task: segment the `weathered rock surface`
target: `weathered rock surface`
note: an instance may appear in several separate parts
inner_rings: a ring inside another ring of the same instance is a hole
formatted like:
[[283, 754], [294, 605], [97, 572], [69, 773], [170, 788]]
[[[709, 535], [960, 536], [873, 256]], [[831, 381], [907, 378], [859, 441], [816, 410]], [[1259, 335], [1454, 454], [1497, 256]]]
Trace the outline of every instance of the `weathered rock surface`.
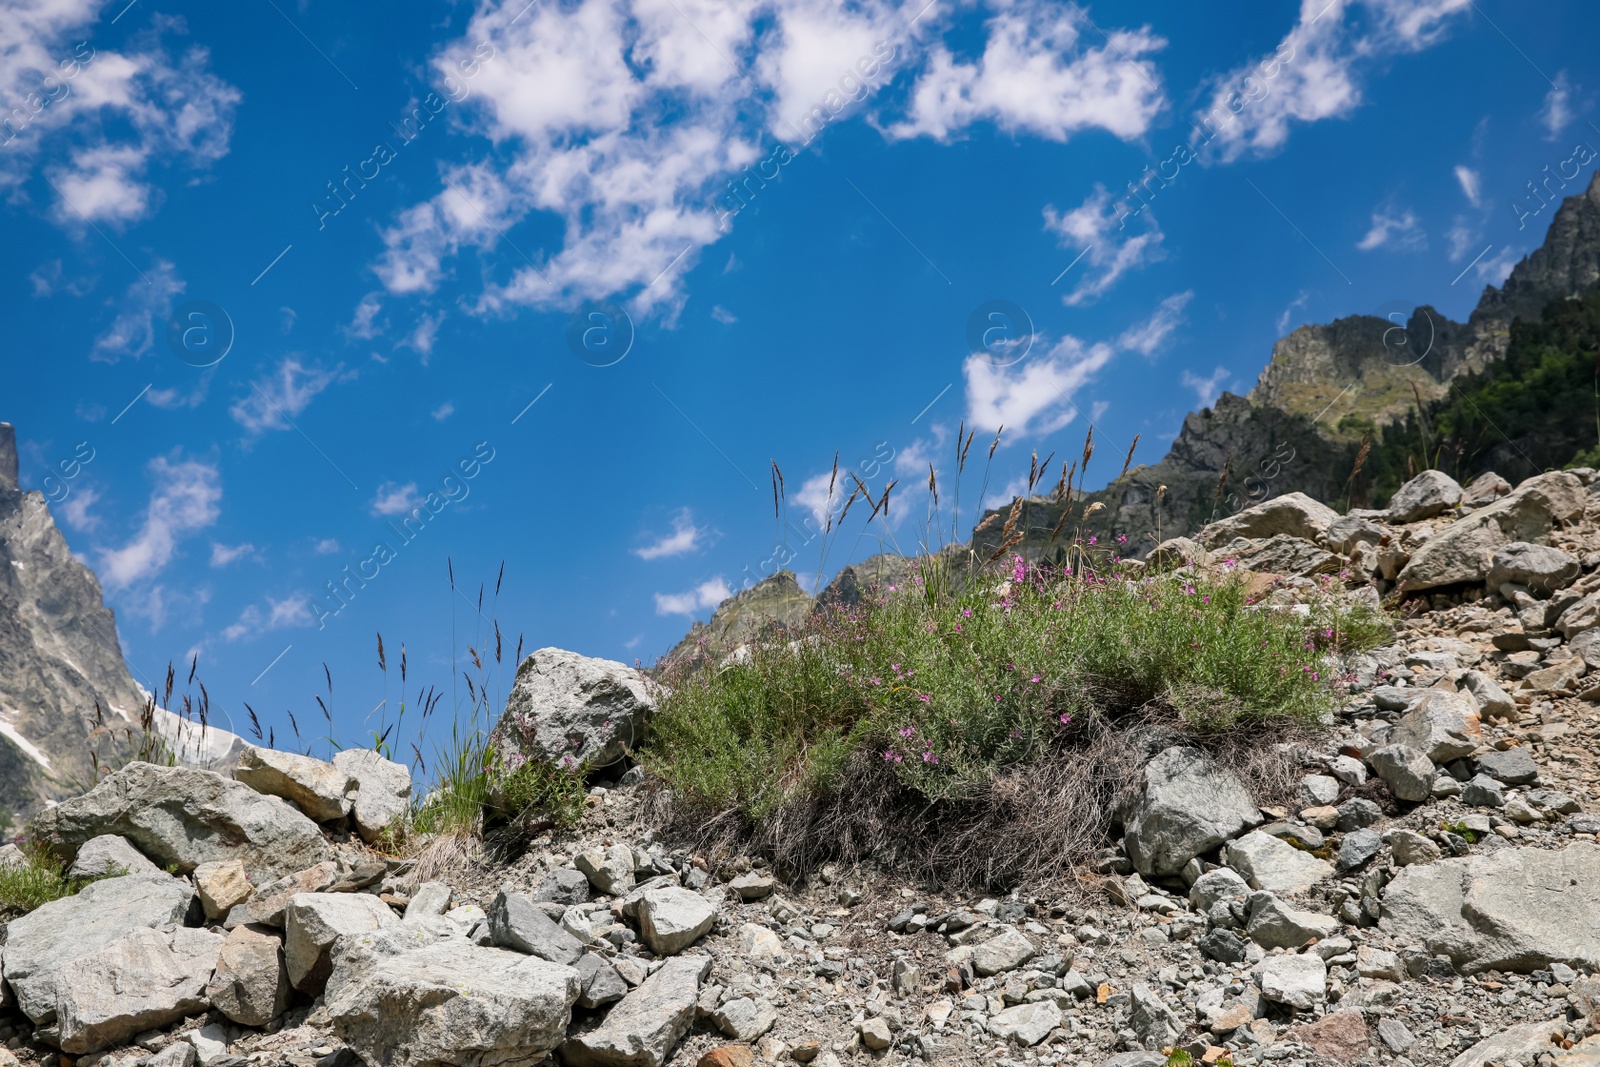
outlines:
[[572, 1067], [661, 1067], [693, 1022], [699, 985], [711, 968], [711, 957], [697, 956], [671, 958], [610, 1010], [598, 1028], [570, 1037], [561, 1047], [561, 1059]]
[[1299, 1010], [1308, 1010], [1325, 995], [1327, 968], [1322, 958], [1314, 953], [1269, 955], [1254, 970], [1261, 993], [1265, 999]]
[[5, 945], [0, 951], [0, 967], [24, 1014], [37, 1023], [46, 1023], [55, 1018], [61, 972], [75, 960], [101, 952], [133, 931], [182, 923], [194, 899], [194, 890], [185, 882], [162, 873], [130, 875], [94, 882], [74, 896], [55, 900], [9, 922]]
[[1510, 1062], [1534, 1063], [1541, 1053], [1553, 1052], [1557, 1047], [1552, 1043], [1564, 1029], [1564, 1019], [1551, 1020], [1517, 1025], [1478, 1043], [1451, 1061], [1450, 1067], [1495, 1067]]
[[1221, 546], [1238, 537], [1265, 540], [1281, 534], [1314, 542], [1320, 541], [1330, 525], [1339, 518], [1338, 512], [1300, 492], [1291, 492], [1272, 498], [1204, 528], [1198, 535], [1198, 541], [1208, 549]]
[[1530, 478], [1510, 494], [1449, 525], [1424, 542], [1397, 576], [1404, 590], [1415, 591], [1462, 583], [1482, 583], [1488, 578], [1494, 552], [1512, 542], [1543, 542], [1557, 522], [1568, 522], [1582, 515], [1584, 507], [1583, 483], [1569, 472], [1555, 472]]
[[69, 1053], [85, 1054], [120, 1044], [136, 1034], [171, 1023], [207, 1008], [205, 992], [225, 937], [218, 932], [180, 927], [134, 929], [118, 940], [63, 967], [57, 974], [56, 1018], [60, 1048]]
[[699, 894], [685, 888], [666, 886], [644, 892], [638, 906], [639, 934], [655, 953], [666, 956], [675, 955], [691, 945], [711, 929], [718, 913], [715, 904]]
[[1418, 803], [1429, 798], [1435, 774], [1434, 766], [1425, 753], [1409, 746], [1396, 744], [1384, 746], [1372, 752], [1368, 759], [1375, 772], [1396, 799]]
[[211, 771], [134, 762], [106, 777], [92, 790], [44, 812], [35, 823], [35, 832], [67, 860], [90, 840], [104, 834], [120, 834], [162, 868], [174, 864], [186, 874], [203, 861], [238, 859], [252, 875], [264, 879], [306, 868], [331, 856], [331, 849], [315, 823], [283, 800], [263, 794]]
[[566, 965], [576, 962], [583, 953], [583, 944], [549, 917], [526, 895], [502, 888], [488, 909], [487, 920], [490, 937], [496, 945], [536, 956], [555, 963]]
[[370, 843], [407, 811], [411, 801], [411, 773], [405, 765], [388, 760], [372, 749], [347, 749], [335, 754], [332, 766], [355, 781], [356, 791], [352, 801], [351, 813], [362, 838]]
[[463, 940], [449, 939], [395, 954], [362, 956], [331, 988], [326, 1007], [336, 1033], [368, 1063], [396, 1067], [533, 1067], [562, 1042], [582, 984], [573, 969], [504, 949], [477, 947]]
[[1430, 953], [1447, 955], [1464, 974], [1493, 969], [1525, 972], [1557, 962], [1576, 967], [1600, 968], [1600, 913], [1593, 905], [1600, 893], [1600, 846], [1578, 842], [1558, 851], [1527, 848], [1506, 848], [1494, 853], [1404, 867], [1386, 889], [1382, 903], [1381, 928], [1401, 942], [1424, 945]]
[[1465, 695], [1438, 689], [1429, 689], [1421, 700], [1396, 722], [1387, 739], [1387, 744], [1405, 746], [1420, 752], [1436, 764], [1447, 763], [1473, 753], [1482, 744], [1482, 731], [1475, 703]]
[[1570, 585], [1582, 571], [1578, 560], [1562, 550], [1546, 545], [1517, 541], [1501, 547], [1493, 553], [1487, 583], [1490, 589], [1498, 589], [1502, 584], [1513, 583], [1525, 586], [1536, 595], [1547, 596]]
[[231, 931], [222, 945], [215, 966], [215, 971], [206, 990], [206, 998], [214, 1008], [231, 1020], [245, 1026], [264, 1027], [284, 1011], [290, 992], [282, 940], [277, 931], [264, 926], [244, 924]]
[[1033, 1003], [1019, 1004], [1001, 1011], [989, 1022], [989, 1032], [1001, 1040], [1007, 1040], [1025, 1047], [1036, 1045], [1063, 1021], [1061, 1010], [1053, 1001], [1046, 1000]]
[[334, 860], [327, 860], [297, 872], [277, 878], [260, 885], [250, 897], [230, 910], [225, 925], [231, 929], [244, 923], [258, 923], [278, 927], [284, 926], [284, 913], [289, 901], [298, 894], [321, 892], [333, 886], [340, 877], [340, 867]]
[[302, 893], [291, 898], [285, 910], [285, 957], [289, 981], [295, 988], [314, 996], [322, 991], [332, 968], [332, 950], [336, 941], [343, 936], [363, 933], [397, 924], [401, 921], [388, 906], [374, 896], [354, 893]]
[[231, 909], [248, 899], [255, 891], [241, 862], [237, 860], [203, 862], [194, 869], [193, 878], [207, 919], [216, 919], [227, 916]]
[[1454, 507], [1462, 500], [1463, 488], [1453, 479], [1434, 468], [1420, 473], [1402, 485], [1390, 500], [1388, 511], [1391, 520], [1400, 523], [1410, 523], [1430, 518]]
[[640, 742], [647, 717], [655, 708], [638, 671], [617, 662], [586, 657], [556, 648], [542, 648], [528, 655], [520, 666], [504, 712], [491, 734], [491, 743], [503, 759], [513, 765], [522, 760], [566, 761], [601, 766], [615, 762]]
[[124, 838], [112, 833], [88, 840], [79, 850], [68, 870], [69, 875], [76, 878], [94, 879], [116, 874], [156, 873], [162, 871]]
[[1195, 750], [1175, 747], [1162, 751], [1144, 768], [1141, 787], [1124, 813], [1127, 852], [1141, 874], [1166, 876], [1178, 873], [1190, 859], [1225, 842], [1259, 822], [1261, 816], [1248, 791], [1238, 779]]
[[1252, 888], [1288, 896], [1299, 893], [1334, 874], [1334, 868], [1329, 864], [1295, 848], [1280, 839], [1257, 830], [1231, 843], [1226, 851], [1229, 865], [1239, 872]]
[[234, 777], [257, 791], [289, 801], [316, 822], [326, 822], [342, 818], [349, 813], [355, 785], [353, 778], [330, 763], [304, 755], [251, 746], [240, 754]]

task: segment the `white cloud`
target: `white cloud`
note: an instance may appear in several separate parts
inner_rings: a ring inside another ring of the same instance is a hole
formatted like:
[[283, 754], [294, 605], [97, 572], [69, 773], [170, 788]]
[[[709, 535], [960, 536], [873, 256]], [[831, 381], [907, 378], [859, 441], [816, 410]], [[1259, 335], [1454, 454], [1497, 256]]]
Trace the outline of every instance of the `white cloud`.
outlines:
[[149, 279], [148, 283], [142, 278], [131, 283], [126, 290], [111, 326], [95, 340], [91, 353], [92, 360], [114, 363], [125, 357], [138, 359], [151, 350], [166, 329], [165, 323], [172, 310], [174, 299], [185, 291], [185, 282], [178, 276], [173, 263], [159, 259], [144, 273]]
[[[585, 298], [624, 298], [633, 312], [673, 320], [684, 304], [683, 280], [705, 249], [730, 231], [740, 205], [729, 184], [737, 181], [745, 196], [778, 196], [770, 184], [823, 126], [840, 120], [894, 77], [923, 75], [908, 115], [872, 117], [884, 136], [946, 136], [975, 121], [1054, 140], [1096, 126], [1128, 140], [1143, 134], [1162, 101], [1147, 54], [1162, 45], [1149, 31], [1112, 29], [1107, 46], [1049, 0], [989, 0], [982, 60], [968, 64], [935, 44], [933, 60], [922, 51], [953, 12], [913, 0], [574, 0], [561, 4], [481, 4], [462, 35], [432, 60], [435, 74], [455, 73], [463, 61], [476, 69], [451, 120], [494, 143], [495, 153], [443, 165], [436, 193], [390, 219], [374, 270], [389, 294], [430, 293], [455, 272], [457, 256], [469, 247], [499, 252], [472, 310], [485, 315], [525, 306], [568, 309]], [[519, 224], [534, 217], [562, 234], [559, 244], [499, 250]], [[492, 40], [493, 56], [473, 58], [473, 48]]]
[[735, 315], [719, 305], [715, 305], [711, 310], [710, 315], [716, 321], [724, 325], [730, 325], [739, 321]]
[[1556, 140], [1571, 122], [1574, 114], [1571, 104], [1571, 88], [1566, 71], [1560, 71], [1545, 98], [1544, 105], [1539, 114], [1539, 120], [1546, 132], [1546, 140]]
[[281, 600], [266, 596], [266, 610], [254, 604], [248, 606], [242, 611], [238, 620], [223, 630], [222, 636], [226, 641], [233, 642], [252, 635], [280, 629], [311, 626], [316, 622], [309, 597], [304, 594], [294, 594]]
[[1448, 258], [1453, 262], [1459, 262], [1470, 251], [1478, 247], [1481, 239], [1481, 229], [1465, 216], [1457, 216], [1446, 235], [1449, 246]]
[[445, 316], [443, 312], [432, 314], [423, 314], [418, 320], [412, 332], [395, 347], [403, 345], [411, 348], [422, 356], [422, 363], [426, 365], [433, 349], [439, 327]]
[[100, 493], [91, 486], [84, 485], [72, 492], [58, 509], [64, 519], [73, 529], [84, 532], [94, 532], [101, 524], [101, 518], [90, 511], [100, 499]]
[[1464, 165], [1457, 165], [1454, 169], [1454, 174], [1461, 188], [1464, 195], [1473, 207], [1479, 207], [1481, 203], [1481, 176], [1478, 172]]
[[1296, 311], [1306, 306], [1309, 296], [1308, 291], [1301, 290], [1294, 299], [1287, 305], [1277, 321], [1276, 328], [1280, 337], [1288, 334], [1290, 324]]
[[159, 456], [150, 462], [149, 469], [155, 483], [142, 526], [128, 543], [119, 548], [101, 550], [99, 572], [112, 587], [123, 588], [160, 572], [171, 559], [181, 538], [215, 523], [220, 515], [221, 486], [218, 466], [197, 460], [182, 459], [174, 452], [170, 457]]
[[1423, 50], [1438, 42], [1451, 22], [1470, 9], [1471, 0], [1301, 0], [1297, 22], [1272, 53], [1220, 76], [1206, 108], [1195, 119], [1207, 124], [1223, 159], [1230, 160], [1246, 154], [1267, 155], [1283, 147], [1294, 125], [1346, 116], [1362, 103], [1362, 86], [1368, 72], [1390, 56]]
[[807, 478], [793, 495], [796, 502], [810, 513], [818, 530], [830, 528], [829, 516], [839, 511], [850, 494], [855, 484], [845, 473], [835, 474], [831, 469]]
[[930, 430], [931, 438], [923, 437], [916, 438], [908, 445], [898, 450], [893, 460], [896, 473], [903, 479], [925, 476], [931, 467], [937, 472], [943, 469], [945, 460], [953, 459], [953, 445], [950, 452], [944, 451], [951, 432], [944, 423], [935, 423]]
[[75, 296], [83, 296], [93, 289], [94, 281], [92, 277], [82, 276], [67, 278], [62, 259], [57, 258], [41, 264], [28, 276], [32, 287], [32, 295], [36, 298], [48, 297], [60, 292]]
[[1152, 355], [1184, 321], [1183, 310], [1195, 294], [1191, 289], [1164, 299], [1149, 319], [1125, 330], [1117, 339], [1117, 347], [1124, 350], [1136, 351], [1147, 356]]
[[1127, 272], [1164, 258], [1163, 235], [1151, 211], [1143, 211], [1137, 234], [1128, 229], [1125, 221], [1119, 223], [1111, 194], [1097, 182], [1092, 193], [1076, 208], [1061, 214], [1053, 205], [1044, 208], [1045, 230], [1056, 234], [1062, 247], [1082, 255], [1082, 266], [1072, 268], [1088, 275], [1062, 299], [1068, 307], [1092, 303]]
[[313, 546], [313, 551], [319, 555], [323, 555], [334, 554], [340, 551], [341, 546], [336, 538], [318, 539]]
[[655, 608], [658, 615], [694, 615], [701, 610], [715, 608], [724, 600], [734, 594], [721, 575], [704, 582], [687, 592], [675, 594], [654, 593]]
[[415, 481], [402, 484], [386, 481], [380, 485], [370, 506], [372, 513], [377, 516], [394, 516], [411, 513], [423, 502]]
[[1494, 255], [1487, 257], [1475, 264], [1473, 269], [1476, 277], [1482, 284], [1499, 286], [1503, 284], [1513, 267], [1523, 258], [1523, 253], [1507, 245]]
[[[1069, 424], [1078, 413], [1071, 396], [1114, 357], [1115, 349], [1106, 343], [1088, 345], [1071, 336], [1062, 338], [1049, 352], [1007, 367], [999, 367], [978, 356], [969, 356], [962, 366], [966, 381], [967, 423], [981, 432], [994, 432], [1004, 425], [1010, 438], [1052, 433]], [[1036, 350], [1042, 338], [1035, 341]]]
[[361, 339], [371, 339], [381, 332], [381, 328], [374, 322], [381, 308], [380, 293], [373, 292], [364, 295], [357, 307], [351, 323], [345, 330], [350, 336]]
[[631, 550], [633, 554], [646, 561], [686, 554], [702, 547], [702, 541], [709, 533], [708, 529], [694, 525], [691, 510], [684, 508], [674, 514], [671, 520], [672, 532], [645, 546]]
[[437, 421], [442, 421], [448, 418], [454, 413], [455, 409], [453, 403], [446, 401], [430, 413], [432, 418]]
[[1182, 384], [1196, 393], [1199, 408], [1209, 408], [1220, 393], [1230, 375], [1226, 368], [1218, 366], [1209, 377], [1203, 378], [1187, 370], [1183, 371], [1181, 378]]
[[1415, 214], [1409, 210], [1381, 209], [1372, 213], [1370, 229], [1357, 245], [1358, 250], [1369, 251], [1386, 246], [1409, 251], [1425, 249], [1427, 245], [1426, 237]]
[[344, 367], [341, 363], [330, 370], [302, 364], [298, 357], [283, 358], [274, 373], [253, 382], [250, 391], [230, 406], [230, 413], [237, 424], [253, 435], [289, 428], [288, 422], [305, 410], [316, 396], [340, 377]]
[[1101, 39], [1080, 11], [1043, 0], [1022, 0], [1001, 5], [985, 26], [988, 32], [983, 53], [972, 62], [958, 61], [941, 43], [935, 45], [912, 91], [908, 119], [889, 128], [895, 138], [926, 136], [947, 142], [953, 134], [982, 120], [1005, 130], [1063, 142], [1073, 133], [1098, 127], [1126, 141], [1142, 137], [1165, 102], [1157, 83], [1159, 71], [1145, 56], [1163, 48], [1166, 42], [1146, 29], [1111, 31], [1110, 39], [1098, 48], [1087, 42]]
[[210, 72], [208, 50], [195, 45], [182, 52], [167, 46], [162, 37], [186, 33], [182, 19], [156, 14], [152, 29], [132, 34], [121, 52], [94, 48], [92, 27], [105, 11], [95, 0], [11, 0], [0, 33], [0, 97], [10, 109], [0, 133], [7, 145], [0, 159], [0, 188], [22, 187], [41, 156], [53, 159], [46, 174], [54, 185], [51, 215], [61, 224], [85, 230], [84, 219], [114, 228], [146, 217], [160, 201], [149, 172], [155, 167], [202, 170], [227, 153], [240, 92]]
[[213, 542], [211, 548], [210, 567], [219, 568], [225, 567], [240, 559], [257, 557], [257, 549], [253, 544], [245, 543], [231, 546]]

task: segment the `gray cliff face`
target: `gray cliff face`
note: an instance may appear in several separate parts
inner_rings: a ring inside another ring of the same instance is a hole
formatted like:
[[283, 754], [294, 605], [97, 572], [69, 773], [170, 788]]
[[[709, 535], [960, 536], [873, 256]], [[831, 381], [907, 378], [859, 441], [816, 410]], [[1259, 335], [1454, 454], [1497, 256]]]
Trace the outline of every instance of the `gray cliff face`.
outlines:
[[1501, 288], [1486, 286], [1471, 322], [1482, 331], [1493, 323], [1503, 327], [1516, 317], [1530, 318], [1538, 316], [1550, 300], [1587, 291], [1600, 283], [1600, 170], [1595, 171], [1585, 191], [1565, 198], [1556, 210], [1542, 244], [1516, 265]]
[[96, 701], [106, 724], [118, 728], [97, 740], [107, 754], [120, 744], [124, 728], [137, 723], [144, 701], [123, 660], [112, 612], [104, 605], [101, 587], [94, 574], [71, 554], [40, 493], [20, 491], [14, 429], [0, 422], [0, 802], [16, 814], [32, 814], [47, 801], [73, 795], [93, 777], [87, 746], [97, 724]]

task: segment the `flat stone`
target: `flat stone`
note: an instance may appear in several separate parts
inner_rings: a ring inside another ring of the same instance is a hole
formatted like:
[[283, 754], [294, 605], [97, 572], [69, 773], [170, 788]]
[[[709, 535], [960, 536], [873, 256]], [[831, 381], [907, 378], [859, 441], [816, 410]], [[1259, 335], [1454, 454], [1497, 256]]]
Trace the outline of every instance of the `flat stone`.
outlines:
[[729, 886], [742, 900], [749, 901], [763, 899], [771, 894], [775, 887], [775, 880], [770, 876], [751, 871], [738, 876], [729, 882]]
[[1539, 769], [1528, 750], [1519, 746], [1501, 751], [1489, 751], [1479, 756], [1476, 761], [1479, 771], [1507, 785], [1522, 785], [1534, 782], [1539, 776]]
[[1347, 833], [1341, 841], [1337, 857], [1337, 865], [1340, 870], [1347, 871], [1359, 868], [1376, 856], [1381, 849], [1382, 841], [1380, 835], [1375, 831], [1368, 828]]
[[1427, 469], [1403, 484], [1390, 499], [1388, 513], [1391, 521], [1403, 524], [1415, 522], [1432, 517], [1457, 506], [1463, 497], [1462, 487], [1453, 479], [1436, 469]]
[[279, 797], [292, 803], [316, 822], [326, 822], [343, 818], [350, 813], [355, 780], [333, 764], [305, 755], [247, 745], [239, 756], [234, 778], [261, 793]]
[[748, 1043], [755, 1041], [773, 1027], [778, 1017], [777, 1009], [766, 998], [752, 997], [739, 997], [724, 1002], [712, 1013], [711, 1019], [724, 1034], [732, 1039]]
[[668, 960], [612, 1008], [597, 1029], [571, 1036], [561, 1047], [561, 1060], [571, 1067], [661, 1067], [693, 1022], [700, 983], [709, 972], [712, 961], [708, 956], [680, 956]]
[[971, 960], [975, 972], [981, 976], [990, 976], [1015, 969], [1035, 956], [1037, 949], [1031, 941], [1013, 927], [1005, 924], [995, 936], [973, 948]]
[[1385, 1047], [1395, 1054], [1402, 1054], [1414, 1044], [1416, 1039], [1402, 1022], [1392, 1017], [1387, 1016], [1379, 1018], [1376, 1028]]
[[1360, 1010], [1347, 1009], [1331, 1012], [1312, 1023], [1295, 1028], [1290, 1036], [1324, 1056], [1342, 1063], [1355, 1063], [1365, 1057], [1368, 1049], [1369, 1035], [1363, 1014]]
[[1060, 1025], [1063, 1017], [1060, 1009], [1051, 999], [1037, 1002], [1020, 1004], [1003, 1010], [990, 1019], [987, 1026], [989, 1034], [997, 1039], [1010, 1041], [1024, 1047], [1031, 1047], [1043, 1041], [1053, 1029]]
[[1333, 936], [1340, 927], [1339, 921], [1331, 916], [1292, 907], [1267, 892], [1253, 894], [1247, 934], [1264, 948], [1300, 948], [1317, 940]]
[[1398, 720], [1388, 734], [1385, 744], [1405, 746], [1421, 752], [1436, 764], [1444, 764], [1472, 754], [1484, 742], [1476, 704], [1469, 696], [1440, 689], [1428, 689], [1421, 700]]
[[1559, 1052], [1559, 1046], [1553, 1043], [1565, 1030], [1565, 1020], [1560, 1018], [1514, 1026], [1478, 1043], [1452, 1060], [1449, 1067], [1497, 1067], [1510, 1061], [1531, 1065], [1542, 1052]]
[[544, 877], [532, 895], [534, 902], [550, 902], [568, 905], [587, 903], [591, 896], [591, 886], [588, 878], [579, 870], [558, 869], [551, 872]]
[[1394, 829], [1385, 833], [1382, 838], [1390, 846], [1396, 866], [1404, 867], [1414, 864], [1428, 864], [1441, 857], [1442, 849], [1430, 839], [1414, 831], [1402, 829]]
[[157, 873], [162, 870], [141, 853], [125, 838], [111, 833], [91, 839], [81, 847], [67, 872], [72, 877], [87, 880], [122, 874]]
[[513, 892], [507, 887], [501, 889], [491, 904], [487, 914], [489, 933], [495, 945], [538, 956], [551, 962], [566, 965], [574, 963], [584, 954], [583, 943], [551, 919], [526, 895]]
[[124, 1043], [138, 1033], [167, 1025], [208, 1008], [205, 992], [225, 937], [217, 932], [178, 926], [158, 929], [140, 927], [91, 954], [80, 956], [57, 973], [56, 1036], [62, 1050], [80, 1056]]
[[579, 975], [583, 988], [577, 1002], [580, 1007], [592, 1010], [621, 999], [628, 991], [629, 987], [613, 966], [602, 957], [594, 953], [586, 953], [572, 965]]
[[196, 867], [193, 876], [206, 917], [213, 920], [227, 916], [233, 908], [249, 899], [255, 891], [248, 878], [243, 863], [236, 859], [205, 862]]
[[1256, 830], [1229, 844], [1226, 852], [1229, 865], [1239, 872], [1252, 888], [1290, 896], [1303, 891], [1335, 873], [1331, 865], [1297, 849], [1276, 838]]
[[1327, 976], [1326, 966], [1321, 957], [1313, 953], [1299, 955], [1291, 954], [1270, 955], [1257, 964], [1253, 971], [1264, 999], [1299, 1010], [1310, 1010], [1324, 995]]
[[449, 884], [438, 881], [431, 881], [420, 884], [407, 903], [403, 919], [410, 920], [425, 916], [442, 916], [450, 907], [453, 897], [453, 891]]

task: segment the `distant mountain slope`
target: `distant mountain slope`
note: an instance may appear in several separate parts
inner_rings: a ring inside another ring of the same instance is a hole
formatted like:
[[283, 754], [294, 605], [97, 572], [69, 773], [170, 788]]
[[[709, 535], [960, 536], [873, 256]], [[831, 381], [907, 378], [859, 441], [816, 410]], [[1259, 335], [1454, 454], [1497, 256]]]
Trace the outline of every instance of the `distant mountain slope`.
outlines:
[[[97, 737], [102, 759], [125, 754], [127, 728], [137, 724], [148, 696], [129, 674], [117, 636], [115, 616], [104, 604], [101, 586], [93, 572], [73, 556], [49, 512], [44, 495], [20, 489], [15, 432], [11, 425], [0, 422], [0, 804], [19, 816], [29, 815], [48, 802], [83, 791], [78, 787], [92, 780], [93, 769], [88, 746], [99, 716], [116, 730]], [[158, 708], [153, 716], [155, 729], [194, 756], [199, 746], [198, 728]], [[225, 731], [207, 730], [205, 756], [225, 756], [238, 740]]]

